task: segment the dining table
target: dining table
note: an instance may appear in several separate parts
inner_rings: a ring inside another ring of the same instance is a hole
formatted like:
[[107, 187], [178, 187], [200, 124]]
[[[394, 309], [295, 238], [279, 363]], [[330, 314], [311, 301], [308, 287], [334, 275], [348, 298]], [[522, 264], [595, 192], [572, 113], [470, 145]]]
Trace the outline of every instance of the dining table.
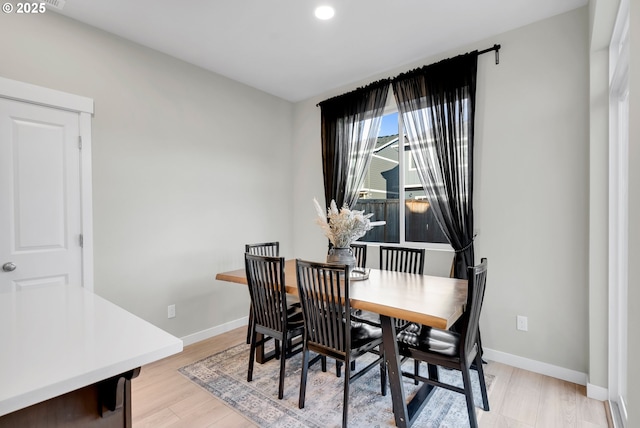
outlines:
[[[403, 388], [401, 367], [402, 359], [398, 352], [395, 318], [441, 329], [449, 329], [463, 314], [466, 301], [467, 281], [460, 279], [407, 273], [368, 268], [364, 274], [350, 276], [349, 293], [351, 308], [373, 312], [380, 315], [383, 338], [383, 346], [386, 360], [396, 427], [410, 427], [429, 400], [435, 387], [424, 383], [408, 403]], [[296, 259], [285, 260], [285, 287], [287, 293], [297, 295]], [[244, 268], [217, 274], [215, 279], [240, 284], [248, 284]]]

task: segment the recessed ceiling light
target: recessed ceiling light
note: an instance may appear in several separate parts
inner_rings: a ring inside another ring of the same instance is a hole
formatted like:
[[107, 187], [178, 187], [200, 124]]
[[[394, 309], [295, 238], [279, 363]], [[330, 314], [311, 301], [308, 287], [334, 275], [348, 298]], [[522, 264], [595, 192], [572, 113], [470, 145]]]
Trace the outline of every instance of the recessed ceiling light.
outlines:
[[334, 15], [335, 11], [333, 7], [324, 5], [325, 6], [320, 6], [315, 9], [315, 15], [318, 19], [325, 20], [331, 19]]

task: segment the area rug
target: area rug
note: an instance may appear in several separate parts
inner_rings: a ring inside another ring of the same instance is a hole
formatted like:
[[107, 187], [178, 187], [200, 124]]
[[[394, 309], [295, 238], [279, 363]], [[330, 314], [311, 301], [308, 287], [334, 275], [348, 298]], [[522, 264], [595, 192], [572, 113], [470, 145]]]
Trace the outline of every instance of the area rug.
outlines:
[[[336, 377], [334, 364], [328, 359], [327, 372], [322, 372], [319, 363], [310, 368], [307, 383], [305, 409], [299, 409], [298, 405], [301, 365], [301, 353], [287, 359], [284, 398], [278, 401], [277, 395], [279, 374], [279, 361], [271, 360], [264, 364], [254, 364], [253, 382], [246, 382], [249, 346], [242, 344], [178, 369], [182, 374], [220, 399], [260, 427], [278, 428], [308, 427], [321, 428], [342, 426], [343, 377]], [[389, 388], [385, 397], [380, 394], [379, 369], [374, 369], [350, 384], [349, 417], [349, 427], [395, 427], [391, 395]], [[414, 427], [460, 428], [469, 426], [465, 397], [461, 394], [438, 388], [415, 422]], [[459, 371], [440, 369], [440, 380], [462, 386], [462, 379]], [[474, 385], [474, 396], [477, 406], [482, 405], [476, 370], [471, 372]], [[405, 395], [412, 396], [416, 389], [411, 379], [404, 379]], [[489, 391], [494, 381], [493, 375], [484, 375]], [[358, 361], [357, 367], [364, 367], [367, 361], [362, 356]], [[408, 361], [403, 369], [413, 371], [413, 361]]]

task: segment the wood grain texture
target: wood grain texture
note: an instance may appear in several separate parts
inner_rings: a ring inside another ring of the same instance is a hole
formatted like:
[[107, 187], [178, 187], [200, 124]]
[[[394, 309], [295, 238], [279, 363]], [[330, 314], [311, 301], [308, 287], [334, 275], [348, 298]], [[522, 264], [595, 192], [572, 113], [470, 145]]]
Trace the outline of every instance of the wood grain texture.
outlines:
[[[183, 352], [143, 367], [139, 376], [132, 381], [133, 401], [133, 428], [155, 427], [166, 427], [248, 428], [257, 426], [178, 372], [179, 368], [226, 349], [244, 342], [246, 337], [246, 328], [239, 328], [229, 332], [185, 347]], [[594, 428], [608, 427], [604, 403], [586, 397], [585, 387], [562, 381], [495, 362], [489, 361], [485, 368], [485, 372], [496, 376], [489, 397], [491, 412], [476, 411], [481, 428], [563, 428], [567, 427]]]
[[[371, 269], [368, 280], [351, 282], [350, 287], [351, 306], [355, 309], [361, 309], [381, 314], [443, 329], [449, 329], [462, 314], [466, 300], [467, 281], [458, 279]], [[288, 293], [297, 295], [295, 260], [287, 260], [285, 266], [285, 285]], [[216, 274], [216, 279], [246, 285], [246, 273], [243, 269]]]

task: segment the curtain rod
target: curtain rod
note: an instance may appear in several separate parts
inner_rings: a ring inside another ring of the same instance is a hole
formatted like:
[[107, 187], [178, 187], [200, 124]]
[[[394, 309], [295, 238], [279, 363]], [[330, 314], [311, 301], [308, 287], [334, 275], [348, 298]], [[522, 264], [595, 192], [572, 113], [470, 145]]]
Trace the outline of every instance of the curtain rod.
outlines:
[[478, 51], [478, 55], [484, 54], [493, 51], [495, 51], [495, 63], [498, 64], [499, 64], [499, 51], [501, 47], [501, 45], [499, 44], [494, 44], [494, 46], [490, 48], [485, 49], [480, 51]]
[[[501, 49], [501, 45], [499, 44], [495, 44], [491, 47], [480, 51], [477, 51], [478, 56], [479, 55], [495, 51], [495, 63], [499, 65], [499, 50]], [[351, 92], [347, 92], [347, 93], [333, 97], [332, 97], [317, 104], [316, 103], [316, 107], [318, 107], [323, 103], [334, 98], [337, 98], [343, 95], [350, 93]], [[383, 79], [379, 82], [386, 80], [390, 80], [393, 78], [388, 78], [387, 79]], [[378, 83], [378, 82], [374, 82], [374, 83]]]

